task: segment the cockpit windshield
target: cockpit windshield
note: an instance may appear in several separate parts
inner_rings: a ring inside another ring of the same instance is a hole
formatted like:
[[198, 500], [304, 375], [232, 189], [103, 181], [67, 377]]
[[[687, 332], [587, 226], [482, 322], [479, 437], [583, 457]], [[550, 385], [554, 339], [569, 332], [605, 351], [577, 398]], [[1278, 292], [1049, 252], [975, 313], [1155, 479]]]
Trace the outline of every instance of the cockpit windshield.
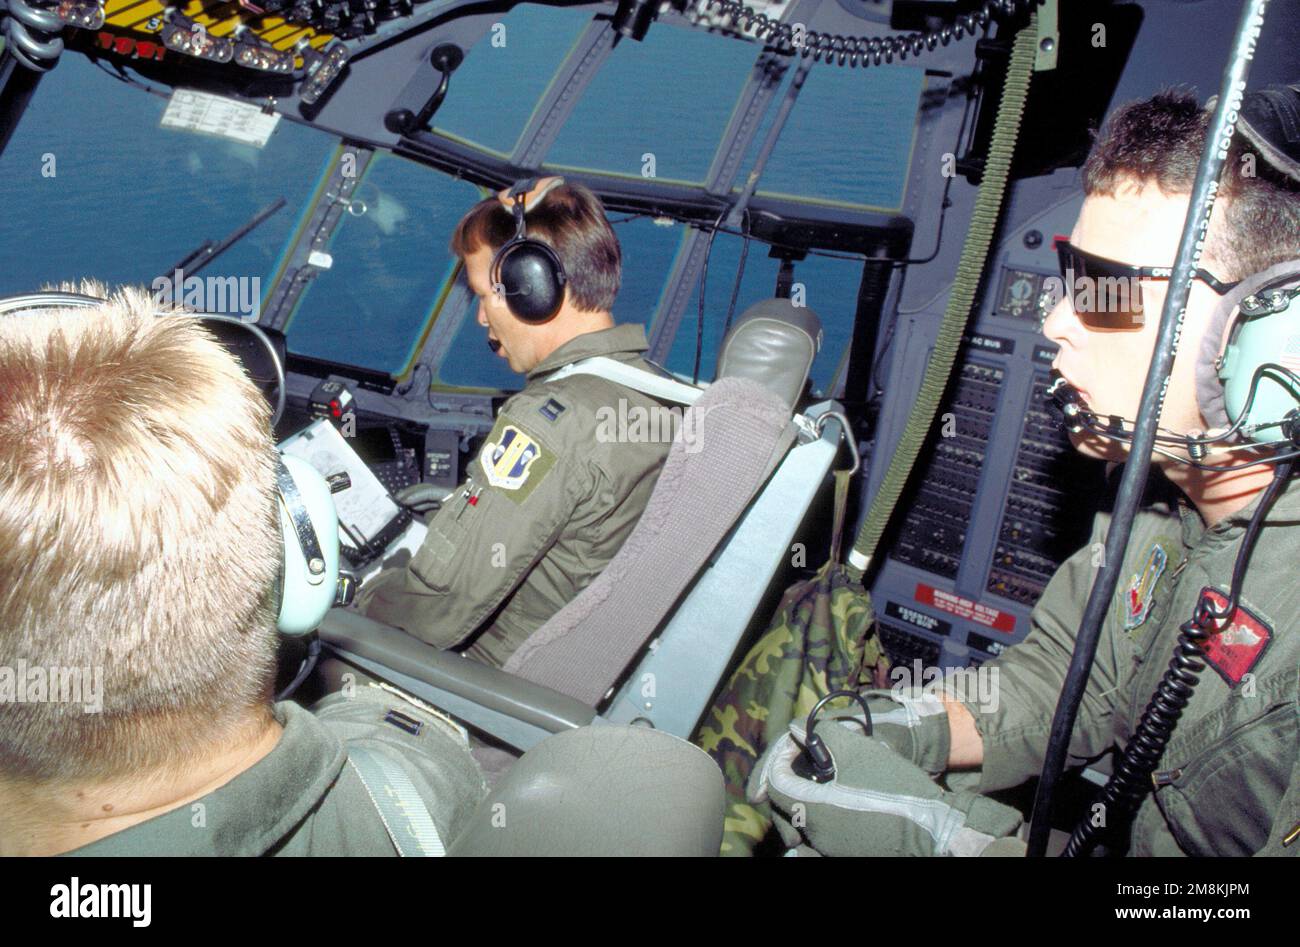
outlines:
[[[261, 208], [284, 196], [287, 205], [224, 253], [204, 275], [257, 277], [263, 293], [268, 291], [282, 251], [337, 140], [310, 126], [281, 122], [263, 149], [229, 140], [160, 127], [168, 101], [166, 93], [144, 94], [81, 56], [70, 56], [44, 80], [0, 160], [0, 178], [5, 181], [6, 214], [0, 216], [0, 241], [10, 258], [0, 270], [0, 293], [26, 292], [44, 284], [92, 276], [105, 282], [151, 285], [198, 245], [227, 236]], [[29, 221], [42, 222], [36, 235], [27, 231]]]
[[[47, 79], [0, 163], [0, 175], [44, 183], [13, 191], [14, 221], [36, 217], [48, 222], [40, 250], [0, 273], [0, 293], [93, 274], [106, 281], [148, 283], [167, 274], [194, 247], [223, 237], [268, 203], [284, 196], [287, 206], [232, 245], [204, 275], [256, 277], [259, 307], [272, 300], [278, 282], [299, 274], [289, 259], [317, 215], [340, 208], [324, 240], [309, 239], [313, 271], [276, 319], [294, 355], [398, 378], [409, 377], [435, 331], [429, 381], [436, 387], [495, 391], [517, 388], [521, 380], [485, 347], [446, 241], [458, 217], [488, 190], [398, 154], [376, 150], [346, 197], [333, 194], [331, 176], [347, 139], [296, 120], [279, 121], [263, 148], [161, 125], [169, 93], [128, 71], [76, 56]], [[673, 23], [607, 52], [556, 130], [539, 136], [539, 124], [555, 123], [554, 91], [592, 50], [591, 38], [602, 31], [589, 10], [524, 4], [502, 15], [467, 52], [431, 125], [433, 136], [491, 160], [515, 160], [527, 151], [545, 170], [688, 188], [703, 202], [719, 192], [770, 199], [886, 220], [903, 206], [926, 70], [902, 65], [886, 70], [778, 69], [765, 81], [761, 45]], [[667, 216], [610, 213], [626, 262], [615, 317], [644, 325], [658, 358], [673, 372], [708, 377], [729, 318], [699, 320], [699, 311], [737, 315], [784, 283], [789, 293], [822, 315], [828, 336], [811, 374], [815, 389], [832, 391], [846, 360], [862, 275], [861, 257], [811, 248], [790, 254], [786, 269], [767, 243], [753, 239], [749, 212], [708, 241], [707, 266], [699, 267], [701, 228]], [[755, 90], [766, 93], [766, 103], [753, 108]], [[692, 121], [680, 121], [687, 102]]]

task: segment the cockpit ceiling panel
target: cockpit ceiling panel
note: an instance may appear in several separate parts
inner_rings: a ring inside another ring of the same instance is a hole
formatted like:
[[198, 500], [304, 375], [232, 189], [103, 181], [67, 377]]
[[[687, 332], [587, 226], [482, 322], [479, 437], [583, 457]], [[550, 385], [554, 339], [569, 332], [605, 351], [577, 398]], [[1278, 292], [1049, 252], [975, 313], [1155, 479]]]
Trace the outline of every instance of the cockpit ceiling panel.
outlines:
[[[190, 0], [173, 8], [189, 22], [197, 25], [210, 36], [221, 38], [230, 37], [241, 27], [278, 52], [292, 50], [303, 42], [315, 50], [322, 50], [336, 38], [333, 34], [274, 15], [256, 13], [236, 3], [207, 0]], [[143, 58], [164, 58], [169, 52], [160, 40], [166, 23], [164, 14], [170, 5], [154, 0], [104, 0], [105, 27], [159, 37], [156, 57], [148, 49], [141, 51], [137, 40], [135, 53]], [[295, 56], [294, 69], [304, 68], [302, 56]]]

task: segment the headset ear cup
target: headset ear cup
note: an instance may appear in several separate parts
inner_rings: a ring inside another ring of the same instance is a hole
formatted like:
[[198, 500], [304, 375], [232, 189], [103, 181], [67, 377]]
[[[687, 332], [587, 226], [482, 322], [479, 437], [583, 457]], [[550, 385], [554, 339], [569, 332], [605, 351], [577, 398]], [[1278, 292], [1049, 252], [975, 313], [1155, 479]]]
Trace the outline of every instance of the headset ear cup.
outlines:
[[523, 239], [503, 247], [498, 255], [494, 271], [508, 308], [519, 320], [532, 324], [546, 323], [557, 314], [563, 302], [566, 279], [562, 264], [553, 249], [540, 241]]
[[1253, 436], [1263, 442], [1290, 436], [1279, 423], [1300, 405], [1300, 387], [1281, 371], [1266, 369], [1256, 384], [1253, 377], [1262, 365], [1284, 363], [1292, 352], [1300, 355], [1300, 330], [1296, 323], [1295, 302], [1279, 311], [1239, 319], [1235, 322], [1223, 357], [1220, 378], [1224, 386], [1224, 403], [1228, 418], [1233, 421], [1242, 416], [1248, 426], [1256, 428]]
[[505, 259], [518, 242], [518, 238], [513, 238], [497, 250], [492, 259], [489, 271], [490, 286], [493, 292], [507, 298], [502, 276], [502, 266]]
[[[1245, 277], [1218, 301], [1217, 306], [1207, 319], [1195, 368], [1195, 391], [1199, 408], [1210, 429], [1227, 428], [1240, 417], [1250, 393], [1253, 374], [1261, 364], [1285, 358], [1293, 333], [1287, 331], [1300, 314], [1300, 306], [1293, 300], [1289, 311], [1262, 318], [1241, 308], [1249, 298], [1272, 288], [1295, 286], [1300, 278], [1300, 260], [1293, 259], [1272, 266], [1262, 271]], [[1263, 420], [1275, 420], [1282, 415], [1268, 412], [1292, 407], [1287, 399], [1269, 404], [1268, 389], [1282, 389], [1279, 375], [1261, 380], [1261, 391], [1252, 407], [1247, 425]]]
[[[282, 635], [293, 636], [307, 634], [316, 629], [334, 603], [338, 586], [339, 550], [337, 514], [329, 487], [323, 476], [305, 460], [283, 453], [281, 460], [292, 484], [291, 495], [286, 496], [285, 487], [281, 488], [277, 504], [280, 518], [283, 554], [277, 626]], [[295, 521], [306, 521], [318, 544], [322, 562], [319, 571], [312, 571], [304, 554]]]

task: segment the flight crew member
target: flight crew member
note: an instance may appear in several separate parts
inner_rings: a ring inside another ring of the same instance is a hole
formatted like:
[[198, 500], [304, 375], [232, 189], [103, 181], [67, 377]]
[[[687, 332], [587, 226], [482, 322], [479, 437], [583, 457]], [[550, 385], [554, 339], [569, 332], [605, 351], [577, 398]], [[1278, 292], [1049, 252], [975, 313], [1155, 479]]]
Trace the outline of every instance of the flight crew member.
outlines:
[[267, 403], [235, 359], [189, 315], [160, 315], [146, 290], [84, 284], [79, 291], [108, 299], [102, 306], [0, 315], [0, 694], [0, 854], [395, 854], [395, 848], [351, 758], [361, 749], [398, 766], [425, 803], [442, 841], [449, 844], [467, 823], [487, 789], [460, 730], [439, 714], [393, 691], [360, 685], [326, 699], [314, 715], [294, 702], [272, 703], [278, 644], [276, 600], [268, 593], [279, 580], [282, 537], [276, 495], [276, 456]]
[[556, 255], [566, 277], [557, 312], [522, 319], [518, 289], [505, 286], [493, 258], [518, 232], [510, 188], [475, 205], [456, 226], [450, 247], [463, 263], [469, 287], [478, 299], [477, 318], [493, 351], [527, 379], [525, 388], [507, 400], [464, 482], [431, 518], [425, 542], [405, 567], [384, 570], [364, 585], [356, 603], [362, 612], [446, 649], [469, 641], [468, 656], [499, 667], [543, 623], [587, 586], [613, 558], [642, 514], [668, 452], [671, 430], [661, 424], [659, 438], [622, 437], [610, 418], [651, 416], [660, 403], [644, 394], [587, 373], [552, 380], [554, 371], [587, 357], [602, 356], [661, 374], [641, 356], [648, 346], [640, 324], [615, 325], [611, 313], [621, 279], [621, 250], [597, 197], [588, 188], [553, 177], [522, 183], [527, 238], [543, 241]]
[[[752, 797], [768, 797], [787, 815], [798, 801], [808, 803], [802, 840], [826, 854], [909, 850], [924, 854], [1005, 852], [1016, 822], [974, 805], [970, 792], [940, 793], [926, 775], [979, 767], [979, 793], [1016, 786], [1037, 775], [1043, 764], [1052, 720], [1111, 518], [1099, 513], [1089, 543], [1059, 568], [1034, 610], [1029, 637], [995, 662], [997, 691], [915, 695], [873, 707], [904, 723], [876, 726], [877, 743], [846, 723], [816, 730], [842, 765], [834, 778], [846, 788], [875, 789], [885, 777], [901, 795], [922, 794], [949, 805], [951, 834], [922, 818], [867, 815], [844, 795], [828, 803], [825, 787], [791, 778], [775, 748], [749, 785]], [[1208, 639], [1206, 666], [1133, 820], [1127, 850], [1132, 855], [1296, 855], [1300, 810], [1296, 669], [1300, 662], [1300, 587], [1294, 579], [1300, 544], [1300, 486], [1293, 477], [1265, 514], [1235, 613]], [[1071, 766], [1127, 746], [1204, 588], [1225, 605], [1244, 531], [1273, 476], [1273, 463], [1221, 473], [1198, 469], [1157, 453], [1153, 458], [1154, 493], [1135, 520], [1115, 601], [1108, 612], [1070, 746]], [[1105, 125], [1083, 170], [1085, 199], [1065, 253], [1077, 275], [1102, 276], [1130, 267], [1172, 266], [1210, 118], [1189, 94], [1169, 92], [1119, 109]], [[1213, 418], [1213, 367], [1232, 300], [1225, 301], [1226, 285], [1300, 257], [1300, 190], [1237, 140], [1228, 162], [1185, 320], [1162, 416], [1162, 433], [1190, 434], [1228, 425], [1225, 418]], [[1060, 347], [1053, 366], [1099, 417], [1135, 418], [1169, 281], [1144, 275], [1139, 280], [1141, 313], [1091, 313], [1070, 286], [1044, 322], [1043, 333]], [[1128, 446], [1086, 431], [1070, 437], [1081, 453], [1122, 463]], [[1205, 463], [1230, 467], [1264, 455], [1241, 448], [1211, 451]], [[1166, 445], [1186, 459], [1186, 447]]]

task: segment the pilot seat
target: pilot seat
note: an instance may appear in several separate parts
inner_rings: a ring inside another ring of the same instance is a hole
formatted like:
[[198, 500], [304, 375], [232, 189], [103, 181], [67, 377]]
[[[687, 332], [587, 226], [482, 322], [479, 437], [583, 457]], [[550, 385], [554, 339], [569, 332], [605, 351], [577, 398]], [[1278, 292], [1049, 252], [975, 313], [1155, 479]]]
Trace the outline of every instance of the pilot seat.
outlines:
[[793, 542], [818, 498], [826, 499], [841, 437], [852, 438], [839, 405], [826, 400], [796, 412], [822, 337], [818, 316], [786, 299], [767, 299], [747, 309], [723, 340], [714, 383], [700, 388], [608, 360], [588, 359], [563, 370], [595, 373], [688, 407], [645, 512], [620, 551], [593, 583], [532, 634], [500, 670], [445, 651], [349, 609], [333, 608], [318, 631], [326, 650], [338, 660], [420, 697], [459, 719], [495, 748], [475, 753], [494, 775], [506, 771], [515, 758], [555, 733], [608, 724], [635, 725], [688, 740], [753, 632], [765, 625], [776, 580], [788, 572]]

